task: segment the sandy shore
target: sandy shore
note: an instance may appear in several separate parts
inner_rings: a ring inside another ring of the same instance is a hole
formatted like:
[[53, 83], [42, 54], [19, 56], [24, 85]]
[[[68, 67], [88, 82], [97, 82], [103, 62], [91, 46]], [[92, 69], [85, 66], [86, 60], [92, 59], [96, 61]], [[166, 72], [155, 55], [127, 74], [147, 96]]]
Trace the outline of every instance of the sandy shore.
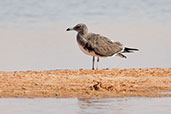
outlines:
[[171, 96], [168, 91], [171, 91], [171, 68], [156, 68], [144, 69], [138, 68], [140, 69], [122, 69], [100, 70], [67, 70], [45, 71], [40, 72], [36, 71], [14, 72], [0, 72], [0, 97], [31, 97], [29, 98], [36, 97], [112, 97], [135, 96], [147, 96], [151, 97], [166, 96]]

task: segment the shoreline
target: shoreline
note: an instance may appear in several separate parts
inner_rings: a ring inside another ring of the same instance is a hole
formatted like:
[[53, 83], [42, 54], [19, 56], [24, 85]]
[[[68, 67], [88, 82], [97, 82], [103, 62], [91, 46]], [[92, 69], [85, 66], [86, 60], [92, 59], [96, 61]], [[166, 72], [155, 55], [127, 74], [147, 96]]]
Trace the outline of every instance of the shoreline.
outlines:
[[128, 69], [120, 69], [98, 70], [86, 70], [82, 69], [78, 70], [63, 70], [41, 71], [26, 71], [4, 72], [0, 71], [0, 98], [11, 98], [20, 97], [25, 98], [46, 97], [65, 98], [78, 97], [95, 98], [118, 97], [130, 97], [134, 96], [147, 97], [154, 97], [171, 96], [171, 68], [132, 68]]

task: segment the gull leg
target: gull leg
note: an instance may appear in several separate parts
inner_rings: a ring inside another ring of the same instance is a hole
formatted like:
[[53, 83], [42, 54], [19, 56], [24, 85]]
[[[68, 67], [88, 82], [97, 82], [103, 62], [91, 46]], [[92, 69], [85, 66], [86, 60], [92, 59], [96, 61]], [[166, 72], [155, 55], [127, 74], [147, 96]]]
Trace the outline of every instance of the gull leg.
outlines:
[[97, 60], [96, 69], [98, 69], [99, 57], [97, 57]]
[[95, 58], [93, 55], [92, 67], [92, 70], [94, 70], [94, 66]]

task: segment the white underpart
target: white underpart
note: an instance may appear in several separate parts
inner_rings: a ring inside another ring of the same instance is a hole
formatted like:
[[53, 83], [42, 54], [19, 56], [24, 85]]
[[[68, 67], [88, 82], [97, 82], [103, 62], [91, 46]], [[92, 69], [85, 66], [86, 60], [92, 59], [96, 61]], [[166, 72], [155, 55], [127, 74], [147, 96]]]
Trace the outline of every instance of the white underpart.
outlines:
[[81, 52], [85, 52], [84, 53], [91, 56], [101, 57], [103, 56], [99, 56], [92, 51], [85, 50], [80, 44], [78, 44], [80, 49], [83, 51]]
[[111, 42], [115, 42], [114, 41], [110, 39]]
[[120, 52], [120, 53], [124, 52], [125, 48], [124, 46], [121, 51]]

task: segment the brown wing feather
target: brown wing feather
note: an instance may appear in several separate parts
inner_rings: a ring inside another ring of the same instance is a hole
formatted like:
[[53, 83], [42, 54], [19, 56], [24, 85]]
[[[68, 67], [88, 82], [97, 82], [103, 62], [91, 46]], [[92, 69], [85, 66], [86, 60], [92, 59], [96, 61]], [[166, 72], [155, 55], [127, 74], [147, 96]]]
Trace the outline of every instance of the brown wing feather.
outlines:
[[121, 43], [117, 42], [113, 42], [109, 39], [105, 37], [101, 36], [98, 34], [89, 34], [86, 38], [88, 42], [87, 41], [87, 45], [86, 47], [95, 52], [97, 55], [102, 56], [111, 56], [116, 53], [121, 51], [123, 48]]

